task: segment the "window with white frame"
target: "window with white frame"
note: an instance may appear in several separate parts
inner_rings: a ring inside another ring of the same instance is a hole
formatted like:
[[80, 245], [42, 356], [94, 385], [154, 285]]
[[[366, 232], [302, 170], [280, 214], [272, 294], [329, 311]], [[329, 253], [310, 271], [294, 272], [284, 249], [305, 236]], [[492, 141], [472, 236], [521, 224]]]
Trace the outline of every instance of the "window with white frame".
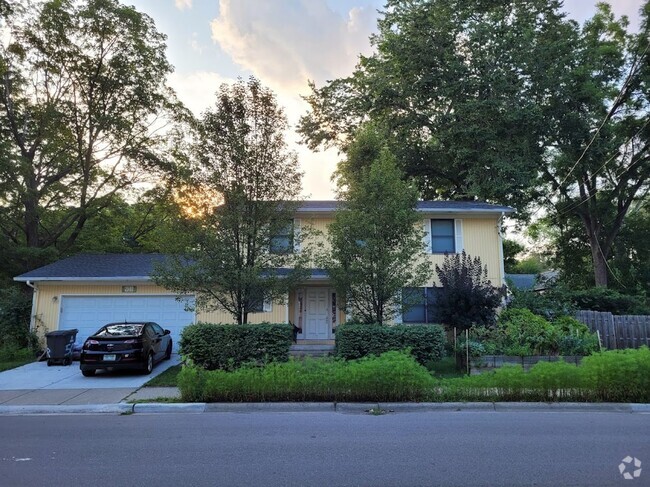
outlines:
[[269, 247], [272, 254], [288, 254], [294, 252], [294, 224], [293, 220], [289, 220], [285, 225], [281, 225], [271, 237]]
[[454, 253], [456, 250], [456, 244], [455, 225], [453, 219], [431, 219], [431, 249], [432, 253]]

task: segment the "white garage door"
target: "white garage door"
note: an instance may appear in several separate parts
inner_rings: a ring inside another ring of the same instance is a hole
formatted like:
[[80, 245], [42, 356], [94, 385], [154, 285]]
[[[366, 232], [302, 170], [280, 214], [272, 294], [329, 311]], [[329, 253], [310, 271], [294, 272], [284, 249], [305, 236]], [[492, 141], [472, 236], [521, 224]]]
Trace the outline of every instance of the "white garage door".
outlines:
[[62, 296], [60, 312], [59, 329], [78, 329], [77, 343], [82, 343], [102, 326], [112, 322], [135, 321], [150, 321], [158, 323], [163, 329], [169, 329], [172, 335], [174, 347], [177, 351], [180, 338], [180, 331], [189, 324], [194, 322], [194, 313], [185, 310], [187, 301], [178, 301], [172, 296], [121, 296]]

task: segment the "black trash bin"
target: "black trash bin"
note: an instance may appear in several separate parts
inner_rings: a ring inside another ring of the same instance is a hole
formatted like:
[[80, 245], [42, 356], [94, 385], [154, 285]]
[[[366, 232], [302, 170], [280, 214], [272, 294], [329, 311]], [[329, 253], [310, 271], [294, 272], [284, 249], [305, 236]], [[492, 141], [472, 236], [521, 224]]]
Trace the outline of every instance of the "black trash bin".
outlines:
[[72, 362], [72, 355], [78, 329], [71, 329], [69, 330], [60, 330], [46, 333], [47, 345], [47, 357], [48, 355], [47, 365], [50, 366], [55, 364], [70, 365]]

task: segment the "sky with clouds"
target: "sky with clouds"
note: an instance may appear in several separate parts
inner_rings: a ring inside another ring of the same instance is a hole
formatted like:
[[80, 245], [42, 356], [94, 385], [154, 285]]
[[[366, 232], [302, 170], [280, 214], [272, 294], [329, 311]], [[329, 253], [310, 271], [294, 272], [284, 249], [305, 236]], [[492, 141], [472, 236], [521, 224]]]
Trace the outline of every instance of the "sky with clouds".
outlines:
[[[308, 93], [307, 80], [313, 80], [320, 86], [327, 80], [347, 75], [353, 70], [359, 54], [370, 54], [369, 35], [375, 30], [378, 13], [384, 0], [124, 0], [154, 19], [159, 30], [168, 36], [168, 58], [176, 69], [169, 82], [184, 103], [197, 114], [213, 103], [215, 91], [221, 83], [254, 75], [276, 92], [280, 104], [285, 108], [290, 124], [294, 127], [307, 106], [300, 96]], [[303, 182], [305, 196], [311, 199], [328, 199], [333, 197], [334, 186], [329, 179], [340, 157], [335, 150], [314, 153], [298, 143], [299, 137], [292, 130], [286, 138], [297, 152], [305, 175]], [[597, 0], [565, 0], [564, 8], [570, 16], [581, 23], [593, 14]], [[633, 29], [638, 28], [639, 8], [643, 0], [615, 0], [611, 2], [616, 15], [628, 15]]]

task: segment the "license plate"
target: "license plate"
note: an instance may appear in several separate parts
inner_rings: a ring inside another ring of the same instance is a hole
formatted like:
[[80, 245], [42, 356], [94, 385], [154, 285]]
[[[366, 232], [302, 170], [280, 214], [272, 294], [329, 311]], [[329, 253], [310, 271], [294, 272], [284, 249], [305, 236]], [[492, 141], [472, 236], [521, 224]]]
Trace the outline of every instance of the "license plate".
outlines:
[[106, 361], [115, 361], [116, 359], [116, 355], [114, 354], [106, 354], [108, 355], [104, 355], [103, 360]]

